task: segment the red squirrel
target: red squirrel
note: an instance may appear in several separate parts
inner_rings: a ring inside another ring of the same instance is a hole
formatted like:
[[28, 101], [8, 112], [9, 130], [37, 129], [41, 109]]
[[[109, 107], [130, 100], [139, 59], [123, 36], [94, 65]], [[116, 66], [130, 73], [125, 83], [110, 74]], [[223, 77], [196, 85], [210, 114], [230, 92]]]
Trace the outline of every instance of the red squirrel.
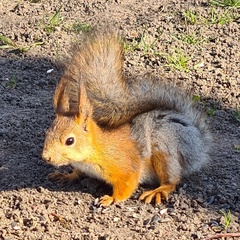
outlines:
[[189, 95], [182, 93], [175, 87], [165, 84], [153, 78], [131, 79], [125, 79], [123, 72], [123, 44], [120, 37], [110, 34], [94, 34], [87, 38], [84, 44], [76, 47], [72, 58], [56, 89], [54, 99], [54, 106], [56, 113], [56, 118], [47, 132], [42, 157], [51, 164], [58, 166], [70, 164], [75, 169], [70, 174], [54, 173], [49, 176], [54, 180], [70, 181], [84, 174], [101, 179], [113, 186], [113, 196], [106, 195], [100, 198], [100, 203], [105, 206], [115, 202], [123, 201], [129, 198], [136, 189], [140, 183], [158, 183], [159, 187], [142, 194], [139, 199], [149, 203], [154, 200], [156, 204], [160, 204], [162, 198], [168, 199], [169, 193], [175, 190], [182, 177], [199, 169], [208, 162], [211, 142], [211, 135], [205, 117], [201, 111], [195, 107]]

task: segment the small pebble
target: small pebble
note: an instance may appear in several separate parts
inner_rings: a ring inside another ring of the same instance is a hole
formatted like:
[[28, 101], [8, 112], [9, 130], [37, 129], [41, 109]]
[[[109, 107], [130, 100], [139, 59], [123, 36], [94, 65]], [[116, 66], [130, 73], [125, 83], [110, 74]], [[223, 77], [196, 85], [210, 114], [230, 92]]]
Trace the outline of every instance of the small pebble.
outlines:
[[212, 226], [211, 228], [214, 232], [219, 233], [224, 229], [220, 226]]
[[127, 207], [127, 210], [133, 212], [136, 210], [136, 207]]
[[118, 217], [114, 217], [113, 220], [113, 222], [117, 222], [121, 219]]
[[39, 186], [37, 189], [38, 192], [41, 193], [45, 190], [44, 189], [43, 187]]
[[96, 198], [94, 201], [93, 205], [95, 205], [95, 206], [99, 204], [99, 198]]
[[101, 208], [99, 207], [93, 206], [93, 212], [96, 213], [100, 213], [101, 212]]
[[197, 231], [196, 234], [198, 239], [200, 239], [202, 237], [202, 233], [199, 231]]
[[168, 209], [166, 208], [161, 210], [160, 211], [161, 216], [162, 215], [166, 213], [167, 213]]
[[139, 218], [139, 215], [135, 213], [133, 213], [133, 218]]
[[160, 216], [158, 215], [154, 215], [151, 220], [151, 223], [154, 224], [158, 223], [160, 220]]
[[204, 203], [204, 199], [202, 197], [198, 197], [196, 200], [197, 202], [201, 204]]
[[209, 205], [213, 204], [215, 200], [214, 196], [211, 196], [207, 201], [208, 206]]
[[176, 214], [175, 209], [168, 209], [168, 214], [171, 216], [176, 216]]
[[217, 221], [212, 220], [209, 224], [210, 226], [219, 225]]
[[160, 223], [172, 222], [171, 221], [173, 220], [170, 218], [163, 218], [165, 219], [160, 219]]
[[20, 228], [17, 224], [16, 222], [12, 222], [11, 225], [11, 227], [15, 230], [19, 230]]
[[47, 74], [51, 73], [54, 69], [49, 69], [48, 71], [47, 69]]
[[38, 215], [37, 218], [40, 219], [38, 220], [42, 222], [46, 220], [44, 217], [45, 216]]
[[143, 221], [143, 225], [145, 225], [146, 227], [146, 225], [150, 224], [151, 220], [152, 219], [147, 219]]
[[106, 213], [110, 211], [112, 209], [108, 207], [109, 208], [104, 208], [102, 211], [102, 213]]

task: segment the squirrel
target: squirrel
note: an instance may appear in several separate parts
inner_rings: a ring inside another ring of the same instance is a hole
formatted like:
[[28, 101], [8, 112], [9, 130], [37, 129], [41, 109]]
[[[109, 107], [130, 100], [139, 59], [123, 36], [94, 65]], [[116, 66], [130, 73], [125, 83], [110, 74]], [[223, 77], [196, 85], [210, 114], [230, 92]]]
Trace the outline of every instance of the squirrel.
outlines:
[[50, 179], [63, 182], [74, 180], [85, 174], [105, 181], [114, 187], [112, 196], [106, 195], [100, 198], [100, 202], [104, 207], [116, 202], [123, 201], [129, 198], [141, 183], [156, 184], [160, 185], [156, 189], [145, 192], [138, 198], [146, 203], [151, 203], [154, 199], [156, 204], [160, 204], [163, 198], [168, 199], [170, 193], [175, 190], [182, 177], [200, 169], [204, 164], [208, 163], [212, 138], [204, 114], [192, 103], [190, 95], [182, 93], [175, 87], [165, 84], [153, 78], [134, 79], [130, 80], [123, 77], [123, 46], [119, 37], [114, 35], [95, 35], [86, 39], [86, 44], [77, 46], [75, 53], [56, 89], [54, 97], [54, 106], [56, 113], [56, 117], [46, 134], [42, 158], [53, 165], [58, 166], [70, 164], [73, 168], [73, 172], [66, 174], [55, 172], [50, 175]]

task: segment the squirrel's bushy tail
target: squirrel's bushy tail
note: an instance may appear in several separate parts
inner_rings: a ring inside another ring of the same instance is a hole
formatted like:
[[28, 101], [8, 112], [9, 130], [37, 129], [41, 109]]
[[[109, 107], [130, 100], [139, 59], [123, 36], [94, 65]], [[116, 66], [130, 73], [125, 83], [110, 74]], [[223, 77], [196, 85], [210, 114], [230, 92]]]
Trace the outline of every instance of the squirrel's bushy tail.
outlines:
[[[138, 115], [155, 109], [164, 110], [173, 110], [182, 114], [188, 118], [200, 128], [205, 129], [204, 119], [193, 105], [190, 95], [185, 93], [181, 93], [180, 90], [171, 85], [165, 83], [156, 78], [150, 77], [146, 77], [133, 79], [125, 79], [123, 72], [123, 40], [116, 34], [94, 32], [87, 35], [82, 43], [76, 45], [73, 49], [72, 54], [72, 58], [59, 84], [65, 85], [65, 91], [68, 96], [70, 103], [70, 109], [73, 113], [78, 111], [78, 107], [76, 103], [78, 98], [79, 88], [79, 81], [83, 81], [85, 85], [88, 97], [93, 107], [93, 119], [100, 125], [111, 127], [116, 127], [128, 122]], [[58, 99], [60, 90], [56, 89], [55, 99]]]
[[[86, 87], [89, 99], [94, 108], [94, 119], [100, 124], [120, 125], [123, 123], [117, 123], [113, 116], [116, 114], [125, 115], [122, 108], [126, 103], [125, 99], [129, 96], [128, 87], [123, 76], [123, 41], [118, 35], [109, 33], [104, 34], [96, 32], [92, 32], [83, 37], [84, 38], [82, 42], [76, 44], [72, 49], [72, 58], [71, 58], [55, 92], [54, 101], [54, 106], [57, 110], [57, 104], [61, 98], [61, 93], [64, 89], [65, 93], [69, 100], [70, 109], [66, 109], [66, 113], [77, 113], [78, 107], [79, 81], [83, 81]], [[103, 114], [105, 118], [99, 118]]]

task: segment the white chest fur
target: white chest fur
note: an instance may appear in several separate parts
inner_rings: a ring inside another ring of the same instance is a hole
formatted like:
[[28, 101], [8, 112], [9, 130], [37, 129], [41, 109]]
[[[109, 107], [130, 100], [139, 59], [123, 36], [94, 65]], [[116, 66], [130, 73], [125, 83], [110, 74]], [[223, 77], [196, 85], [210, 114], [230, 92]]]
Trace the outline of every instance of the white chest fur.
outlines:
[[75, 163], [71, 163], [71, 167], [72, 166], [88, 176], [99, 179], [104, 180], [102, 174], [101, 175], [102, 170], [101, 170], [100, 166], [87, 163], [83, 162], [73, 162]]

